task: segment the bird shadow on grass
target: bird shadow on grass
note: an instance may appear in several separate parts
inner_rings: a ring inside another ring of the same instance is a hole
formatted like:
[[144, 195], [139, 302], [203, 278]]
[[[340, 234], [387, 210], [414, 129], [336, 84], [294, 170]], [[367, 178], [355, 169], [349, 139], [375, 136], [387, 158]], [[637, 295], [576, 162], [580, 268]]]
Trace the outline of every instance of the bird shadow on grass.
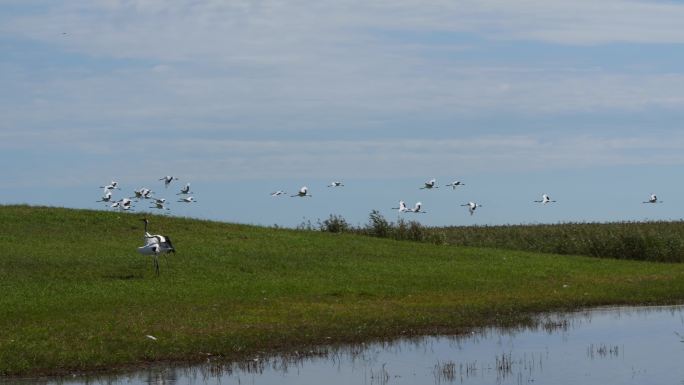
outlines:
[[122, 280], [130, 280], [143, 279], [145, 275], [141, 274], [106, 274], [108, 275], [103, 275], [103, 278], [107, 279]]

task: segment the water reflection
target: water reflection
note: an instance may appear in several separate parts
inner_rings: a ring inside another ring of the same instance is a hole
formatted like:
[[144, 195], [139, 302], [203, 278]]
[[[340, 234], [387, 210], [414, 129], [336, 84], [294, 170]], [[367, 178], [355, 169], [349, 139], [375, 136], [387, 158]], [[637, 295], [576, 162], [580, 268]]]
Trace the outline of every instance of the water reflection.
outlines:
[[200, 384], [408, 384], [423, 383], [446, 384], [531, 384], [535, 383], [574, 384], [605, 384], [684, 383], [684, 367], [680, 365], [684, 356], [684, 307], [605, 308], [573, 313], [541, 315], [529, 325], [506, 329], [490, 328], [478, 329], [467, 335], [451, 336], [431, 336], [355, 345], [318, 347], [277, 356], [258, 355], [241, 362], [226, 363], [210, 358], [203, 364], [190, 367], [153, 367], [127, 375], [38, 379], [2, 379], [0, 383], [28, 385], [77, 384], [185, 385]]

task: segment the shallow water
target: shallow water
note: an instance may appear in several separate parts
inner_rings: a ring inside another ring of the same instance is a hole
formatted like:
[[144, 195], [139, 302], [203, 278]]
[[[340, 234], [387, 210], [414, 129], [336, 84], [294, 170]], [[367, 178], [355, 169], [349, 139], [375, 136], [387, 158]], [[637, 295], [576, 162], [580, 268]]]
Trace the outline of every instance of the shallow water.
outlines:
[[194, 384], [327, 384], [587, 384], [684, 384], [684, 306], [670, 307], [605, 308], [583, 312], [540, 316], [537, 326], [513, 329], [486, 328], [465, 336], [444, 336], [404, 339], [386, 343], [377, 343], [340, 347], [322, 347], [306, 352], [294, 352], [290, 355], [270, 358], [255, 357], [245, 362], [229, 364], [213, 362], [191, 367], [156, 367], [125, 375], [52, 379], [13, 379], [0, 382], [28, 385], [47, 384], [141, 384], [175, 385]]

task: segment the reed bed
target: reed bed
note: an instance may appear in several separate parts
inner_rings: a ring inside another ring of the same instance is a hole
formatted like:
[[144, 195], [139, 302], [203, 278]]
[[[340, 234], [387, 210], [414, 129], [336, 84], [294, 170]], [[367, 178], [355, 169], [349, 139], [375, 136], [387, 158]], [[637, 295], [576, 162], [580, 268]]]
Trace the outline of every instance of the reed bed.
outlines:
[[343, 218], [336, 216], [318, 222], [318, 229], [322, 231], [337, 232], [346, 232], [399, 240], [409, 240], [458, 246], [481, 247], [528, 251], [566, 255], [580, 255], [594, 257], [673, 263], [684, 263], [684, 221], [613, 222], [609, 223], [570, 223], [548, 224], [480, 226], [425, 227], [418, 222], [401, 220], [394, 222], [387, 221], [382, 215], [375, 211], [370, 214], [368, 223], [364, 226], [350, 227]]

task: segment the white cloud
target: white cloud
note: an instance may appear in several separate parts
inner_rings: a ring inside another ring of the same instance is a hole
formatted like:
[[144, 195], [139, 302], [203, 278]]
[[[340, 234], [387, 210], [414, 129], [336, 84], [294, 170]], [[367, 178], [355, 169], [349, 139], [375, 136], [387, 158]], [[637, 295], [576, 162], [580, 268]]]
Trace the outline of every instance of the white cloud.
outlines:
[[[286, 157], [293, 168], [305, 173], [313, 164], [364, 170], [367, 175], [392, 173], [395, 159], [416, 173], [433, 163], [418, 148], [426, 145], [445, 159], [483, 169], [510, 165], [534, 165], [540, 159], [559, 165], [580, 161], [573, 154], [595, 146], [591, 141], [545, 152], [547, 145], [534, 141], [528, 146], [496, 147], [490, 138], [482, 151], [476, 153], [477, 141], [461, 145], [451, 138], [481, 135], [467, 127], [456, 126], [444, 135], [446, 141], [397, 141], [320, 143], [297, 133], [304, 128], [307, 132], [344, 131], [374, 130], [379, 134], [366, 136], [393, 138], [393, 129], [414, 129], [418, 138], [421, 127], [406, 127], [407, 119], [450, 121], [465, 117], [517, 114], [530, 116], [631, 111], [646, 112], [653, 108], [680, 110], [684, 105], [684, 75], [677, 73], [615, 73], [597, 68], [549, 67], [533, 64], [510, 66], [504, 57], [496, 64], [463, 63], [456, 58], [433, 58], [434, 51], [455, 53], [469, 49], [470, 41], [403, 41], [402, 36], [434, 31], [464, 31], [492, 39], [527, 39], [574, 44], [595, 44], [615, 41], [668, 42], [681, 40], [684, 4], [629, 1], [461, 1], [309, 2], [253, 1], [80, 1], [50, 4], [40, 13], [7, 18], [0, 25], [0, 32], [31, 38], [102, 61], [127, 57], [104, 66], [50, 67], [37, 70], [4, 63], [0, 76], [5, 93], [0, 95], [0, 130], [14, 132], [0, 146], [17, 149], [66, 134], [92, 152], [117, 153], [116, 143], [125, 143], [128, 152], [142, 152], [139, 142], [151, 147], [158, 140], [180, 150], [226, 143], [224, 151], [243, 155], [226, 157], [216, 154], [217, 164], [229, 165], [241, 177], [255, 174], [253, 167], [270, 176], [286, 172], [278, 158]], [[279, 142], [277, 146], [238, 141], [230, 134], [236, 130], [288, 132], [305, 147]], [[592, 159], [610, 162], [627, 162], [614, 147], [604, 159], [597, 148]], [[677, 154], [646, 159], [636, 157], [636, 162], [679, 161]], [[214, 140], [204, 142], [195, 138], [198, 132], [211, 133]], [[313, 151], [319, 145], [330, 149], [331, 156]], [[375, 168], [363, 168], [364, 161], [379, 165]]]
[[231, 125], [254, 128], [339, 128], [340, 121], [352, 127], [373, 127], [379, 120], [393, 124], [415, 114], [443, 117], [500, 113], [547, 114], [617, 110], [638, 111], [653, 107], [681, 109], [684, 99], [684, 74], [613, 73], [594, 68], [546, 68], [533, 65], [504, 66], [465, 64], [456, 58], [438, 60], [431, 55], [436, 51], [450, 52], [468, 49], [469, 42], [404, 42], [401, 37], [429, 31], [462, 31], [493, 39], [527, 39], [576, 44], [594, 44], [614, 41], [657, 42], [684, 42], [680, 21], [684, 19], [684, 5], [663, 2], [609, 1], [396, 1], [374, 2], [352, 1], [186, 1], [82, 0], [46, 5], [43, 12], [6, 18], [0, 29], [5, 34], [26, 37], [100, 59], [129, 58], [104, 69], [85, 68], [51, 69], [48, 75], [36, 78], [30, 69], [14, 68], [0, 75], [4, 88], [18, 91], [4, 97], [1, 126], [45, 127], [56, 121], [116, 129], [144, 129], [152, 123], [158, 127], [211, 126], [228, 130]]

